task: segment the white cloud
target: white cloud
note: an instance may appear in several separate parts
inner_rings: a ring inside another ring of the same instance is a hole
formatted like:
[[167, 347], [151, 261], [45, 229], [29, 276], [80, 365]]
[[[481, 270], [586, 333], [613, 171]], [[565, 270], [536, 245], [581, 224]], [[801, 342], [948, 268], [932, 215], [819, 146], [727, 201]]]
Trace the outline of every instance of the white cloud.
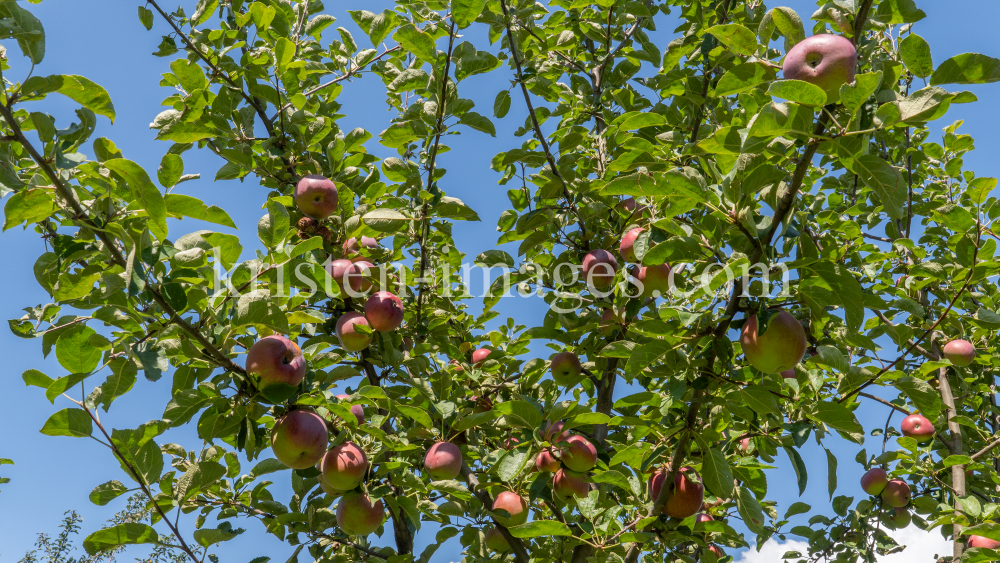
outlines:
[[[912, 525], [907, 528], [889, 534], [901, 545], [906, 545], [904, 552], [878, 558], [878, 563], [935, 563], [939, 555], [950, 555], [952, 551], [952, 543], [942, 537], [938, 530], [926, 532]], [[780, 557], [789, 551], [798, 551], [804, 554], [808, 552], [808, 544], [802, 541], [792, 540], [782, 543], [771, 539], [766, 542], [760, 552], [753, 549], [743, 552], [735, 559], [734, 563], [779, 563], [783, 561]]]

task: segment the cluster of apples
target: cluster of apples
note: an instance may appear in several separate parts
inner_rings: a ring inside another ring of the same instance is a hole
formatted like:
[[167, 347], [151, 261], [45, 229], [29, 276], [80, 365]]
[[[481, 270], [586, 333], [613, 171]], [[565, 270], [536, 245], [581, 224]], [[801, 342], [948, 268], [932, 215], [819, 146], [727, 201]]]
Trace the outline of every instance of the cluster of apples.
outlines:
[[564, 422], [548, 423], [541, 433], [542, 439], [551, 445], [536, 455], [536, 469], [540, 472], [554, 473], [552, 485], [553, 494], [561, 501], [566, 502], [574, 498], [582, 498], [587, 496], [591, 489], [586, 475], [597, 463], [597, 448], [586, 438], [563, 430]]
[[906, 507], [911, 501], [911, 490], [908, 484], [900, 479], [890, 479], [886, 471], [881, 468], [872, 468], [862, 476], [860, 483], [863, 490], [869, 495], [880, 496], [883, 502], [891, 509], [883, 516], [883, 520], [895, 529], [904, 528], [910, 524], [911, 516]]

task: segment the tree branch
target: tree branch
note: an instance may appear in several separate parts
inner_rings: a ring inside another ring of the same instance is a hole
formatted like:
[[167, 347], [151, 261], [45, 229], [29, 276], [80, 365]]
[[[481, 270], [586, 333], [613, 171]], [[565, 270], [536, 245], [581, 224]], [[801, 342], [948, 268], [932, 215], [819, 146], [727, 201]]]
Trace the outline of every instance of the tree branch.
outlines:
[[[479, 480], [471, 469], [464, 463], [461, 469], [461, 475], [466, 481], [469, 489], [480, 501], [486, 510], [492, 510], [494, 500], [486, 490], [480, 487]], [[516, 563], [529, 563], [530, 557], [521, 539], [513, 537], [507, 528], [491, 517], [495, 525], [496, 529], [500, 532], [510, 545], [515, 557]]]

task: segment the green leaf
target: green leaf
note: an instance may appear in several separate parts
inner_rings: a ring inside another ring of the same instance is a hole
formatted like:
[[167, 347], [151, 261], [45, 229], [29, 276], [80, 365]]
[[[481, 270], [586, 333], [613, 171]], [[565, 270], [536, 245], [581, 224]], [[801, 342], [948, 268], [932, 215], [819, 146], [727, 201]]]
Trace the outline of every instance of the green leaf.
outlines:
[[671, 196], [698, 201], [702, 198], [702, 194], [704, 190], [704, 180], [698, 172], [691, 168], [686, 167], [679, 170], [672, 170], [662, 173], [637, 172], [632, 174], [615, 178], [602, 189], [602, 195], [662, 196]]
[[87, 537], [83, 542], [83, 546], [88, 555], [92, 556], [107, 550], [124, 545], [145, 544], [154, 544], [159, 542], [159, 537], [157, 533], [151, 526], [141, 523], [129, 522], [100, 530]]
[[26, 386], [36, 386], [45, 389], [47, 389], [55, 380], [38, 370], [30, 369], [22, 373], [22, 378]]
[[514, 480], [528, 464], [529, 461], [533, 460], [529, 450], [524, 448], [517, 448], [505, 454], [496, 465], [496, 472], [499, 478], [505, 482], [510, 482]]
[[245, 531], [241, 528], [234, 530], [229, 522], [223, 522], [217, 529], [205, 528], [194, 531], [193, 536], [196, 542], [203, 547], [208, 547], [215, 544], [231, 540]]
[[737, 54], [747, 56], [755, 55], [758, 45], [756, 35], [749, 29], [739, 24], [726, 24], [718, 25], [708, 28], [705, 32], [715, 37], [718, 41]]
[[976, 53], [964, 53], [951, 58], [943, 62], [933, 73], [930, 81], [930, 85], [953, 84], [973, 84], [990, 83], [1000, 81], [1000, 59]]
[[511, 97], [508, 90], [502, 90], [496, 96], [493, 109], [495, 117], [499, 119], [504, 117], [509, 111], [511, 104]]
[[458, 220], [473, 221], [481, 221], [477, 213], [458, 198], [444, 196], [434, 208], [439, 217]]
[[906, 183], [900, 171], [877, 155], [865, 155], [855, 159], [853, 171], [858, 174], [859, 178], [876, 193], [886, 212], [892, 219], [902, 219], [905, 215], [905, 205], [907, 189]]
[[845, 406], [836, 402], [821, 402], [816, 404], [814, 412], [809, 415], [811, 418], [824, 423], [840, 433], [846, 438], [859, 444], [863, 443], [864, 437], [864, 429], [853, 413]]
[[152, 11], [144, 6], [138, 6], [138, 16], [141, 23], [147, 30], [151, 30], [154, 22], [154, 15]]
[[490, 52], [486, 51], [478, 51], [470, 42], [463, 42], [457, 46], [453, 52], [453, 61], [455, 61], [455, 75], [456, 81], [460, 81], [470, 76], [485, 73], [497, 68], [500, 66], [500, 60]]
[[783, 447], [785, 451], [792, 463], [793, 468], [797, 477], [799, 492], [800, 497], [804, 493], [807, 485], [808, 477], [806, 466], [801, 456], [795, 448], [787, 447]]
[[426, 428], [433, 428], [433, 422], [429, 414], [424, 410], [416, 407], [405, 405], [394, 405], [394, 409], [398, 411], [403, 415], [415, 421], [422, 426]]
[[482, 12], [488, 0], [453, 0], [451, 4], [452, 16], [456, 24], [460, 29], [471, 25]]
[[237, 228], [231, 217], [221, 208], [215, 205], [209, 206], [198, 199], [187, 195], [173, 193], [165, 195], [164, 200], [168, 214], [175, 218], [187, 217], [233, 228]]
[[397, 232], [405, 222], [409, 220], [407, 216], [398, 211], [391, 209], [375, 209], [365, 214], [361, 219], [364, 224], [377, 231], [384, 232]]
[[777, 73], [772, 67], [759, 62], [751, 62], [737, 65], [725, 73], [719, 80], [716, 86], [714, 95], [719, 97], [732, 95], [747, 91], [762, 83], [769, 82], [775, 79]]
[[275, 65], [279, 74], [283, 74], [289, 65], [294, 59], [296, 48], [295, 44], [289, 39], [285, 37], [281, 37], [276, 41], [274, 48]]
[[703, 462], [701, 475], [705, 485], [711, 493], [720, 498], [732, 498], [734, 491], [734, 479], [728, 462], [724, 454], [718, 450], [713, 448], [707, 450], [707, 455], [703, 455]]
[[53, 199], [51, 190], [40, 188], [20, 190], [9, 198], [4, 206], [5, 219], [3, 229], [4, 231], [25, 223], [36, 223], [48, 218], [57, 211], [58, 207]]
[[751, 491], [743, 486], [736, 488], [736, 501], [738, 511], [747, 527], [754, 533], [761, 533], [766, 522], [764, 514], [759, 502]]
[[287, 318], [281, 308], [274, 300], [267, 289], [260, 289], [241, 295], [238, 301], [236, 313], [233, 322], [234, 327], [253, 325], [261, 325], [283, 334], [288, 332]]
[[53, 436], [60, 436], [83, 437], [90, 436], [93, 430], [93, 426], [91, 418], [84, 410], [77, 408], [68, 408], [57, 412], [50, 416], [44, 425], [40, 432], [46, 435]]
[[494, 124], [486, 117], [476, 112], [468, 111], [460, 116], [459, 123], [481, 132], [487, 133], [494, 137], [496, 136], [496, 132]]
[[166, 220], [167, 211], [162, 194], [152, 182], [145, 170], [133, 161], [121, 158], [104, 161], [103, 165], [116, 173], [126, 181], [134, 199], [148, 215], [150, 220], [148, 224], [150, 230], [158, 239], [162, 240], [166, 238], [168, 231]]
[[32, 13], [13, 2], [6, 2], [5, 7], [15, 25], [0, 27], [0, 38], [15, 37], [23, 54], [29, 58], [34, 65], [41, 63], [45, 54], [45, 34], [42, 24]]
[[112, 374], [107, 377], [100, 387], [101, 391], [100, 402], [106, 413], [114, 399], [123, 395], [130, 391], [136, 382], [137, 368], [135, 363], [129, 360], [117, 359], [111, 363]]
[[113, 480], [105, 483], [94, 488], [89, 497], [92, 503], [101, 506], [105, 505], [122, 494], [128, 491], [127, 487], [119, 481]]
[[986, 522], [963, 529], [961, 533], [964, 536], [978, 535], [996, 541], [1000, 541], [1000, 523], [990, 522]]
[[26, 81], [23, 88], [25, 94], [43, 95], [50, 92], [56, 92], [64, 95], [75, 101], [96, 114], [108, 117], [113, 124], [116, 115], [115, 110], [109, 94], [103, 87], [82, 76], [72, 75], [50, 75], [45, 77], [37, 76], [31, 78]]
[[572, 532], [568, 526], [562, 522], [549, 520], [537, 520], [509, 528], [507, 529], [513, 537], [524, 539], [539, 537], [564, 536], [572, 536]]
[[60, 335], [56, 345], [56, 356], [61, 366], [71, 373], [78, 374], [90, 373], [98, 366], [102, 355], [101, 351], [90, 344], [90, 337], [97, 332], [84, 324], [80, 323], [71, 327]]
[[829, 450], [824, 448], [826, 454], [828, 465], [828, 493], [831, 500], [832, 500], [838, 484], [837, 471], [837, 466], [838, 464], [836, 456]]
[[779, 407], [774, 396], [764, 387], [757, 385], [751, 385], [741, 389], [740, 394], [744, 403], [752, 410], [760, 414], [779, 414]]
[[917, 8], [914, 0], [883, 0], [879, 5], [872, 19], [881, 23], [892, 24], [913, 23], [926, 17], [926, 13]]
[[262, 217], [258, 223], [258, 237], [264, 245], [271, 249], [276, 249], [284, 243], [290, 229], [290, 221], [287, 209], [283, 204], [274, 199], [269, 199], [267, 203], [268, 214]]
[[841, 102], [853, 115], [862, 107], [877, 90], [882, 81], [882, 71], [878, 71], [874, 73], [857, 74], [853, 83], [843, 85], [840, 90]]
[[893, 381], [893, 385], [908, 397], [921, 413], [933, 422], [937, 419], [941, 411], [941, 402], [939, 392], [927, 382], [922, 380], [911, 377], [901, 377]]
[[167, 153], [162, 158], [157, 171], [158, 180], [163, 187], [168, 188], [172, 187], [177, 184], [183, 174], [183, 160], [180, 155], [172, 153]]
[[437, 52], [434, 40], [432, 36], [419, 30], [412, 24], [405, 24], [398, 29], [392, 36], [403, 48], [407, 52], [427, 62], [434, 63], [437, 58]]
[[931, 75], [934, 70], [931, 51], [928, 42], [918, 35], [911, 33], [901, 40], [899, 44], [899, 54], [907, 68], [916, 76], [920, 78], [925, 78]]
[[773, 97], [779, 98], [809, 106], [822, 106], [826, 104], [827, 100], [827, 95], [823, 89], [813, 84], [804, 81], [796, 80], [779, 80], [771, 83], [768, 89], [767, 94]]
[[191, 18], [192, 25], [195, 26], [201, 25], [210, 19], [218, 5], [218, 0], [198, 0], [195, 11]]
[[534, 430], [542, 426], [543, 416], [534, 405], [525, 401], [516, 400], [504, 402], [496, 406], [494, 410], [504, 415], [507, 420], [507, 425], [514, 424]]

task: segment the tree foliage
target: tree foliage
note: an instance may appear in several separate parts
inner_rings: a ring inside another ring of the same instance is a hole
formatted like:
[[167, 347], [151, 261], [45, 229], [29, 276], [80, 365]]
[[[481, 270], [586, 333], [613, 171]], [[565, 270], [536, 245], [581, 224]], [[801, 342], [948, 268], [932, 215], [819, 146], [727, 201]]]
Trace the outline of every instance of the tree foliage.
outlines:
[[[350, 10], [365, 39], [338, 28], [321, 0], [202, 0], [169, 13], [152, 0], [139, 7], [140, 24], [170, 27], [154, 55], [172, 60], [160, 83], [173, 89], [151, 126], [167, 148], [156, 174], [143, 169], [109, 138], [90, 139], [97, 121], [116, 117], [109, 93], [83, 76], [30, 74], [45, 54], [43, 25], [18, 3], [0, 3], [4, 37], [15, 40], [24, 58], [4, 59], [0, 176], [6, 229], [27, 225], [46, 238], [33, 275], [53, 300], [10, 322], [11, 331], [53, 353], [65, 373], [24, 372], [24, 381], [60, 404], [41, 430], [48, 436], [92, 436], [108, 445], [124, 471], [90, 495], [98, 505], [138, 487], [150, 516], [97, 531], [83, 542], [88, 552], [172, 541], [193, 561], [202, 561], [217, 543], [271, 533], [315, 561], [429, 561], [441, 543], [458, 536], [468, 562], [502, 558], [485, 547], [485, 533], [496, 526], [517, 561], [716, 561], [716, 552], [792, 535], [807, 538], [810, 551], [786, 555], [792, 561], [867, 561], [898, 548], [886, 532], [884, 503], [840, 482], [830, 444], [883, 435], [881, 451], [863, 451], [853, 463], [884, 467], [911, 485], [913, 522], [955, 538], [955, 558], [985, 562], [997, 552], [962, 547], [969, 533], [1000, 540], [993, 433], [997, 424], [992, 363], [998, 314], [994, 179], [977, 176], [962, 165], [975, 141], [955, 122], [931, 136], [951, 105], [976, 101], [957, 86], [1000, 81], [1000, 60], [967, 53], [935, 64], [928, 43], [914, 32], [925, 15], [912, 0], [832, 0], [807, 17], [757, 1], [399, 0], [391, 11]], [[499, 219], [497, 246], [474, 257], [485, 266], [516, 266], [506, 279], [524, 292], [539, 291], [550, 308], [541, 327], [498, 320], [499, 291], [471, 309], [452, 221], [479, 221], [476, 211], [448, 192], [447, 149], [457, 136], [491, 135], [515, 105], [529, 116], [492, 163], [511, 202]], [[350, 537], [336, 526], [336, 495], [324, 494], [315, 468], [290, 471], [268, 455], [270, 427], [290, 409], [312, 409], [328, 420], [334, 445], [350, 440], [361, 446], [372, 464], [360, 489], [383, 501], [388, 518], [378, 533], [394, 547], [373, 547], [367, 537]], [[363, 303], [330, 281], [325, 265], [362, 236], [381, 241], [363, 252], [404, 301], [406, 323], [355, 354], [340, 345], [335, 322]], [[245, 241], [225, 231], [176, 232], [182, 217], [235, 228], [226, 211], [173, 190], [187, 180], [183, 158], [196, 149], [219, 156], [218, 180], [251, 179], [269, 190], [256, 231], [266, 252], [240, 262]], [[777, 78], [783, 54], [811, 34], [841, 34], [858, 47], [858, 74], [831, 105], [820, 87]], [[809, 352], [790, 377], [759, 372], [745, 359], [738, 334], [747, 318], [766, 330], [773, 307], [788, 310], [806, 329]], [[565, 502], [553, 495], [551, 475], [533, 471], [535, 456], [551, 442], [539, 431], [556, 420], [594, 442], [599, 460], [587, 476], [590, 494]], [[298, 342], [309, 365], [304, 382], [276, 403], [244, 369], [244, 354], [260, 338], [278, 332]], [[793, 462], [801, 491], [812, 473], [797, 451], [811, 438], [827, 449], [830, 506], [777, 508], [765, 472], [781, 448]], [[356, 80], [380, 80], [395, 118], [385, 131], [343, 130], [339, 95]], [[139, 375], [171, 390], [161, 417], [134, 429], [110, 429], [96, 416], [133, 388]], [[622, 236], [638, 225], [633, 266], [619, 268], [610, 294], [559, 273], [599, 248], [617, 253]], [[906, 436], [887, 449], [882, 428], [864, 429], [855, 413], [862, 404], [928, 415], [941, 438], [922, 445]], [[660, 514], [684, 465], [698, 470], [712, 522], [668, 518]], [[339, 189], [339, 211], [320, 223], [302, 216], [293, 199], [295, 182], [307, 173], [330, 177]], [[462, 480], [431, 481], [422, 466], [426, 448], [442, 439], [462, 446]], [[542, 346], [584, 357], [584, 376], [566, 387], [549, 379]], [[466, 77], [498, 72], [512, 81], [489, 109], [462, 96]], [[631, 280], [669, 262], [678, 292], [640, 295]], [[527, 498], [532, 520], [507, 527], [509, 513], [492, 511], [494, 498], [505, 490]], [[76, 101], [79, 121], [61, 129], [41, 109], [52, 93]], [[941, 346], [958, 337], [974, 343], [979, 356], [966, 368], [943, 358]], [[203, 444], [162, 444], [165, 430], [193, 425]], [[175, 513], [198, 513], [191, 536], [177, 534]], [[290, 480], [295, 495], [286, 503], [269, 490], [274, 479]], [[471, 25], [487, 31], [489, 45], [476, 45], [459, 36]], [[791, 273], [781, 281], [743, 271], [758, 265]], [[660, 467], [667, 485], [653, 497], [646, 481]], [[413, 537], [427, 529], [435, 539], [419, 554]], [[397, 153], [383, 160], [368, 152], [374, 142]], [[236, 517], [259, 520], [244, 531], [228, 521]], [[359, 424], [349, 407], [362, 405], [367, 419]], [[729, 524], [737, 518], [751, 531], [748, 537]], [[615, 394], [626, 383], [642, 391]]]

